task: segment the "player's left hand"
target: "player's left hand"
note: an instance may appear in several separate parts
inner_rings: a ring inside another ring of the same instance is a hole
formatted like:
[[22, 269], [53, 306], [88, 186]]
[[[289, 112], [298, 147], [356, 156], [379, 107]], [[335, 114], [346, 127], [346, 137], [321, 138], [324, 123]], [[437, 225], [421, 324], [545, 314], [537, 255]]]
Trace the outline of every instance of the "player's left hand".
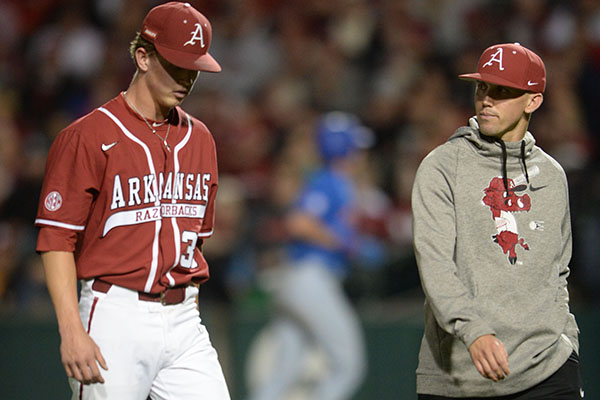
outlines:
[[507, 352], [502, 342], [494, 335], [489, 334], [481, 336], [474, 341], [469, 348], [469, 351], [473, 362], [479, 373], [485, 378], [492, 379], [495, 383], [503, 379], [510, 374]]

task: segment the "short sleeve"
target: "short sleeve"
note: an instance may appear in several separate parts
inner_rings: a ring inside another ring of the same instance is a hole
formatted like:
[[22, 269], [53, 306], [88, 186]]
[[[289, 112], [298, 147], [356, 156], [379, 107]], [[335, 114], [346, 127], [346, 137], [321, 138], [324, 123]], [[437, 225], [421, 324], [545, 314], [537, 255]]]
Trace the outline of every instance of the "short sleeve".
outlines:
[[[99, 190], [101, 178], [99, 163], [95, 158], [92, 143], [86, 143], [85, 138], [80, 130], [67, 128], [59, 135], [49, 151], [35, 225], [41, 228], [38, 240], [38, 251], [53, 250], [64, 250], [71, 247], [74, 241], [75, 233], [84, 230], [92, 203]], [[49, 226], [53, 230], [46, 230]]]

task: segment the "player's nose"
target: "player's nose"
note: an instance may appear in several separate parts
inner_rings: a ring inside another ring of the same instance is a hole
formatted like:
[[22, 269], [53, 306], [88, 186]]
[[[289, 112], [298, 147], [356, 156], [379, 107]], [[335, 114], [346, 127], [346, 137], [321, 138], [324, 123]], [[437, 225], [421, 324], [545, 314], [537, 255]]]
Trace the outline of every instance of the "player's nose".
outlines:
[[485, 91], [480, 92], [478, 97], [484, 106], [491, 106], [494, 102], [494, 98], [492, 94], [489, 89], [483, 90]]

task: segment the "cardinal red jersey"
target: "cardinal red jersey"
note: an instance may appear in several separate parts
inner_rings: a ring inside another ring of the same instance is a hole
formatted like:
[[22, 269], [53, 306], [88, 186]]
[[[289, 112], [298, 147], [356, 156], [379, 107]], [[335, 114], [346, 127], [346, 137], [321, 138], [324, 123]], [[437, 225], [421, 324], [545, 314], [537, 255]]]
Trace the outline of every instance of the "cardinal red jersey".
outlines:
[[[101, 278], [108, 282], [139, 291], [158, 292], [169, 286], [208, 280], [208, 266], [199, 248], [202, 240], [212, 234], [214, 218], [214, 201], [218, 184], [216, 153], [214, 140], [206, 126], [177, 107], [173, 109], [167, 122], [145, 121], [128, 105], [122, 94], [73, 123], [61, 132], [50, 149], [36, 223], [40, 228], [37, 246], [39, 252], [54, 250], [75, 252], [78, 279]], [[155, 134], [147, 124], [154, 125]], [[166, 135], [168, 147], [163, 141]]]

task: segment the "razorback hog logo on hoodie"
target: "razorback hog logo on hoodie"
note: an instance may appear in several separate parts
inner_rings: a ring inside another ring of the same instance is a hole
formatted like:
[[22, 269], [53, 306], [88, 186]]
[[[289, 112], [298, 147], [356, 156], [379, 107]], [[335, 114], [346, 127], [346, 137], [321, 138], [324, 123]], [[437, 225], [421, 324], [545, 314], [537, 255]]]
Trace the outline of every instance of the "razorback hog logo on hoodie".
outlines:
[[483, 191], [485, 195], [482, 200], [483, 204], [489, 207], [494, 221], [497, 233], [492, 236], [492, 240], [500, 246], [505, 255], [507, 254], [509, 263], [514, 265], [517, 261], [517, 245], [520, 245], [525, 251], [530, 249], [524, 238], [519, 237], [518, 226], [513, 213], [520, 212], [529, 212], [531, 205], [531, 200], [528, 194], [519, 195], [515, 192], [524, 186], [517, 186], [513, 179], [507, 178], [508, 190], [506, 190], [503, 178], [499, 177], [494, 177]]

